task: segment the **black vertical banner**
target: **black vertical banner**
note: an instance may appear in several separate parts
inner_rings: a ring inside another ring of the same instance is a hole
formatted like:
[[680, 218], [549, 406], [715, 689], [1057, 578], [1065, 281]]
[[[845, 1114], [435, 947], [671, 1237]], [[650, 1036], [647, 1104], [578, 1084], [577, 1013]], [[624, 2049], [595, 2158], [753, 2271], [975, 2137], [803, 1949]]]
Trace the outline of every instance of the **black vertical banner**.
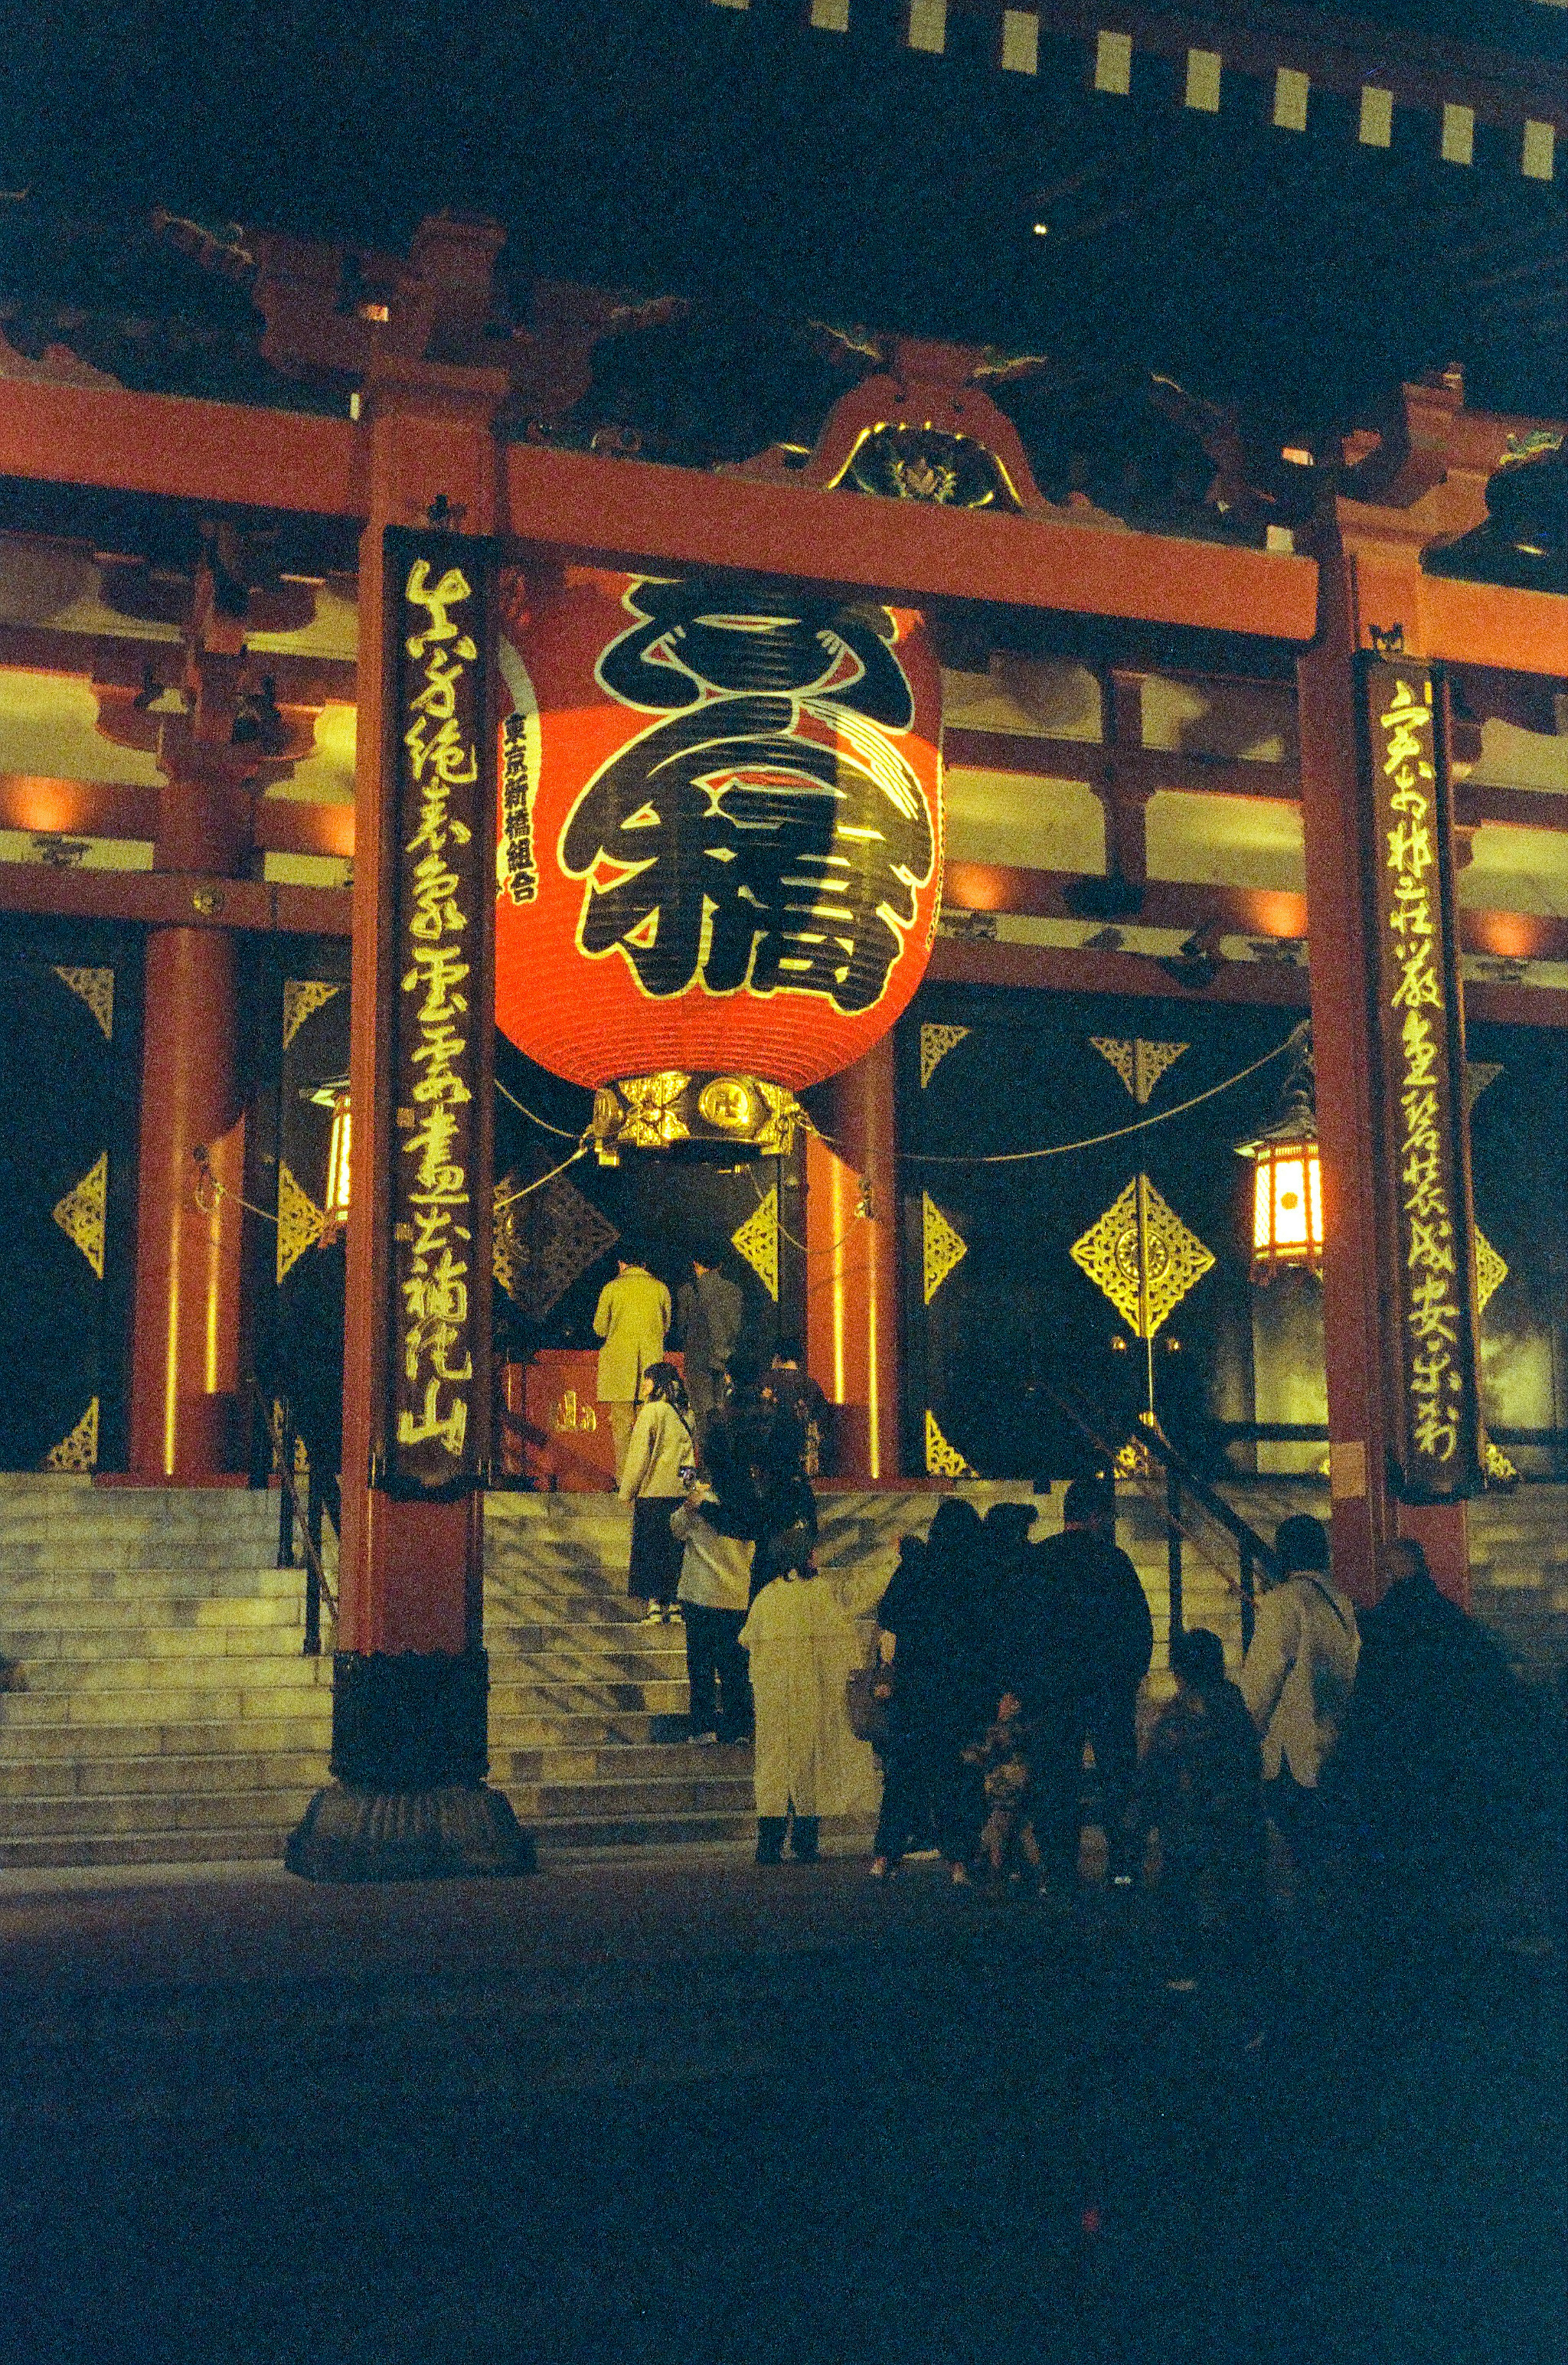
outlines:
[[1464, 1089], [1464, 1043], [1449, 780], [1442, 715], [1430, 668], [1418, 661], [1361, 659], [1362, 762], [1375, 963], [1374, 1038], [1379, 1055], [1383, 1295], [1390, 1395], [1391, 1476], [1404, 1500], [1450, 1502], [1479, 1491], [1482, 1485], [1474, 1304], [1473, 1218]]
[[386, 914], [392, 1114], [390, 1176], [374, 1180], [390, 1197], [390, 1239], [380, 1362], [386, 1374], [375, 1482], [394, 1494], [428, 1497], [465, 1491], [484, 1482], [489, 1429], [495, 781], [489, 692], [493, 659], [495, 554], [490, 543], [442, 532], [390, 528], [386, 531], [385, 759], [394, 784], [391, 910]]

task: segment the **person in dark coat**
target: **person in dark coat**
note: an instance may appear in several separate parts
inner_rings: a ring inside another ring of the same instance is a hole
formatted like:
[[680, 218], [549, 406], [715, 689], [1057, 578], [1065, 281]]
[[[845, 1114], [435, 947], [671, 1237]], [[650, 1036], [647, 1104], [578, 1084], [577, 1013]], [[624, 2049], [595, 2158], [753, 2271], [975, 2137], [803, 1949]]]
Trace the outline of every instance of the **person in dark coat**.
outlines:
[[1265, 1921], [1267, 1858], [1260, 1744], [1250, 1714], [1237, 1687], [1226, 1679], [1222, 1643], [1209, 1630], [1195, 1629], [1172, 1636], [1169, 1661], [1177, 1684], [1177, 1697], [1161, 1713], [1151, 1732], [1139, 1773], [1135, 1823], [1139, 1834], [1159, 1833], [1159, 1894], [1174, 1969], [1195, 1971], [1208, 1956], [1239, 1965], [1254, 1953]]
[[683, 1352], [684, 1379], [691, 1411], [693, 1430], [700, 1450], [705, 1450], [707, 1426], [728, 1396], [731, 1367], [740, 1338], [744, 1315], [744, 1297], [738, 1284], [720, 1270], [717, 1250], [707, 1250], [692, 1259], [692, 1278], [678, 1288], [676, 1311]]
[[1076, 1885], [1081, 1834], [1081, 1779], [1085, 1740], [1092, 1745], [1106, 1839], [1108, 1879], [1117, 1887], [1132, 1886], [1139, 1847], [1126, 1821], [1137, 1774], [1136, 1700], [1152, 1658], [1153, 1623], [1136, 1568], [1114, 1542], [1114, 1496], [1100, 1483], [1077, 1479], [1066, 1490], [1062, 1531], [1034, 1551], [1033, 1668], [1020, 1668], [1020, 1681], [1036, 1725], [1036, 1832], [1041, 1843], [1045, 1886], [1060, 1898], [1070, 1895]]
[[1340, 1751], [1327, 1771], [1329, 1839], [1348, 1853], [1360, 1874], [1389, 1875], [1415, 1889], [1434, 1891], [1506, 1866], [1533, 1836], [1540, 1803], [1539, 1740], [1528, 1697], [1492, 1636], [1436, 1587], [1419, 1542], [1402, 1539], [1385, 1548], [1383, 1571], [1389, 1581], [1382, 1600], [1361, 1618], [1361, 1653]]
[[955, 1879], [967, 1879], [985, 1810], [980, 1778], [961, 1759], [966, 1743], [990, 1722], [995, 1703], [988, 1701], [989, 1672], [975, 1614], [974, 1572], [980, 1547], [980, 1523], [972, 1505], [952, 1496], [939, 1502], [927, 1540], [907, 1539], [877, 1612], [893, 1682], [884, 1745], [884, 1793], [871, 1869], [874, 1877], [891, 1874], [905, 1853], [935, 1838]]

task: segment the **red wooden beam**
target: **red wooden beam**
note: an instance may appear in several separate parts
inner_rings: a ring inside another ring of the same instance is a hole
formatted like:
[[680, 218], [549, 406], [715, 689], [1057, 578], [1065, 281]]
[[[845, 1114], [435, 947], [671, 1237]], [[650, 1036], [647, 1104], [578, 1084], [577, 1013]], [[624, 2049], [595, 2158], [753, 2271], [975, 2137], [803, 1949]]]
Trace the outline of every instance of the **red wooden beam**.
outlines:
[[0, 475], [167, 498], [334, 516], [356, 514], [356, 497], [350, 488], [355, 433], [347, 420], [108, 389], [90, 389], [0, 380]]
[[[1124, 995], [1187, 1003], [1267, 1004], [1305, 1010], [1309, 998], [1308, 972], [1285, 963], [1221, 963], [1212, 983], [1200, 992], [1177, 986], [1154, 958], [1123, 952], [965, 942], [940, 936], [934, 946], [927, 975], [932, 981]], [[1467, 1018], [1484, 1024], [1568, 1028], [1568, 991], [1473, 980], [1464, 987]]]
[[796, 487], [778, 488], [729, 474], [713, 474], [513, 444], [505, 453], [508, 510], [511, 532], [537, 549], [634, 568], [662, 566], [771, 574], [916, 604], [935, 600], [974, 600], [1305, 642], [1316, 628], [1316, 567], [1311, 560], [1193, 541], [937, 508]]
[[311, 888], [251, 880], [147, 871], [65, 869], [41, 864], [0, 864], [0, 912], [125, 922], [153, 926], [174, 925], [258, 932], [350, 936], [352, 893], [348, 889]]
[[[1304, 937], [1308, 933], [1305, 897], [1291, 891], [1148, 880], [1139, 911], [1127, 925], [1193, 930], [1213, 920], [1227, 934], [1289, 939]], [[1079, 881], [1078, 875], [962, 860], [948, 860], [944, 872], [944, 904], [971, 911], [1081, 921], [1084, 915], [1072, 910], [1067, 895]]]
[[[0, 828], [39, 834], [155, 841], [159, 834], [160, 790], [155, 787], [89, 782], [22, 775], [0, 775]], [[280, 798], [262, 798], [255, 807], [254, 842], [259, 850], [353, 858], [354, 835], [353, 805]]]

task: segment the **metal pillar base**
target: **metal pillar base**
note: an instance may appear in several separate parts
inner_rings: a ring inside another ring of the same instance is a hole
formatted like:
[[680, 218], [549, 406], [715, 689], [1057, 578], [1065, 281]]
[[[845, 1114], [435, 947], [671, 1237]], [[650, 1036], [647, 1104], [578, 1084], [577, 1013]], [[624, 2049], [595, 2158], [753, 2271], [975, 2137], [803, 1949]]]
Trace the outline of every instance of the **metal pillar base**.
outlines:
[[343, 1882], [514, 1876], [535, 1870], [535, 1847], [503, 1795], [487, 1786], [487, 1659], [482, 1649], [459, 1653], [337, 1653], [334, 1661], [332, 1784], [314, 1798], [285, 1850], [287, 1868], [306, 1878]]
[[398, 1792], [360, 1790], [336, 1782], [317, 1794], [287, 1844], [284, 1861], [290, 1871], [308, 1880], [346, 1883], [402, 1880], [516, 1877], [537, 1870], [533, 1837], [521, 1828], [506, 1797], [487, 1786]]

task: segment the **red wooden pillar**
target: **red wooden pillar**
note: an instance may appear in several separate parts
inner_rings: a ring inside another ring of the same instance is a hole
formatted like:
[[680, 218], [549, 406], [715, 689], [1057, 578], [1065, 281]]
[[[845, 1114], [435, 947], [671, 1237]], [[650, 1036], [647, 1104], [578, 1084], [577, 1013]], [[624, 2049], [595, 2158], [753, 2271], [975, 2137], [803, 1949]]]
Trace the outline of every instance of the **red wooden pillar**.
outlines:
[[[491, 532], [498, 526], [498, 460], [493, 420], [509, 390], [505, 374], [377, 355], [364, 393], [369, 515], [359, 572], [360, 667], [350, 1074], [354, 1149], [347, 1242], [341, 1581], [330, 1788], [318, 1796], [288, 1845], [290, 1868], [313, 1878], [368, 1879], [530, 1870], [532, 1850], [501, 1794], [486, 1788], [487, 1671], [481, 1633], [483, 1493], [474, 1488], [448, 1500], [408, 1499], [373, 1482], [372, 1458], [385, 1328], [377, 1317], [389, 1284], [389, 1171], [397, 1152], [392, 1036], [386, 1014], [397, 980], [379, 971], [397, 956], [379, 920], [393, 869], [394, 781], [383, 752], [386, 721], [380, 661], [389, 587], [384, 568], [384, 529], [422, 525], [434, 510], [466, 534]], [[488, 1271], [473, 1277], [487, 1313]], [[488, 1027], [492, 1012], [481, 1004], [471, 1019]]]
[[[236, 1414], [243, 1134], [236, 1082], [236, 951], [233, 936], [222, 928], [194, 926], [154, 929], [147, 942], [139, 1181], [134, 1339], [130, 1395], [129, 1461], [131, 1475], [150, 1483], [196, 1484], [219, 1480], [235, 1469], [240, 1444]], [[198, 1191], [197, 1148], [205, 1149], [215, 1182]]]
[[[237, 1080], [238, 966], [235, 937], [219, 925], [192, 925], [151, 931], [146, 955], [134, 1332], [129, 1429], [130, 1474], [146, 1482], [219, 1482], [245, 1466], [238, 1395], [244, 1126]], [[156, 732], [156, 753], [163, 772], [156, 868], [202, 880], [232, 875], [241, 869], [252, 837], [250, 774], [257, 760], [231, 744], [242, 656], [242, 623], [213, 617], [210, 574], [198, 569], [185, 670], [186, 713], [140, 723]], [[216, 922], [224, 890], [192, 884]], [[196, 1151], [205, 1151], [209, 1178], [198, 1173]], [[127, 737], [123, 716], [109, 735]]]
[[826, 1126], [835, 1146], [810, 1137], [807, 1165], [807, 1366], [835, 1406], [835, 1472], [840, 1478], [884, 1480], [900, 1475], [901, 1361], [898, 1249], [899, 1217], [894, 1046], [890, 1035], [832, 1082], [825, 1096]]
[[1462, 1603], [1468, 1589], [1467, 1527], [1463, 1505], [1419, 1508], [1398, 1505], [1388, 1487], [1387, 1377], [1378, 1250], [1379, 1117], [1372, 1018], [1374, 958], [1363, 867], [1376, 857], [1364, 839], [1358, 764], [1354, 609], [1349, 563], [1331, 525], [1321, 546], [1319, 632], [1298, 663], [1300, 757], [1311, 961], [1310, 983], [1326, 1236], [1323, 1276], [1334, 1564], [1337, 1575], [1358, 1602], [1372, 1603], [1383, 1590], [1379, 1563], [1385, 1544], [1401, 1534], [1422, 1541], [1442, 1590]]

